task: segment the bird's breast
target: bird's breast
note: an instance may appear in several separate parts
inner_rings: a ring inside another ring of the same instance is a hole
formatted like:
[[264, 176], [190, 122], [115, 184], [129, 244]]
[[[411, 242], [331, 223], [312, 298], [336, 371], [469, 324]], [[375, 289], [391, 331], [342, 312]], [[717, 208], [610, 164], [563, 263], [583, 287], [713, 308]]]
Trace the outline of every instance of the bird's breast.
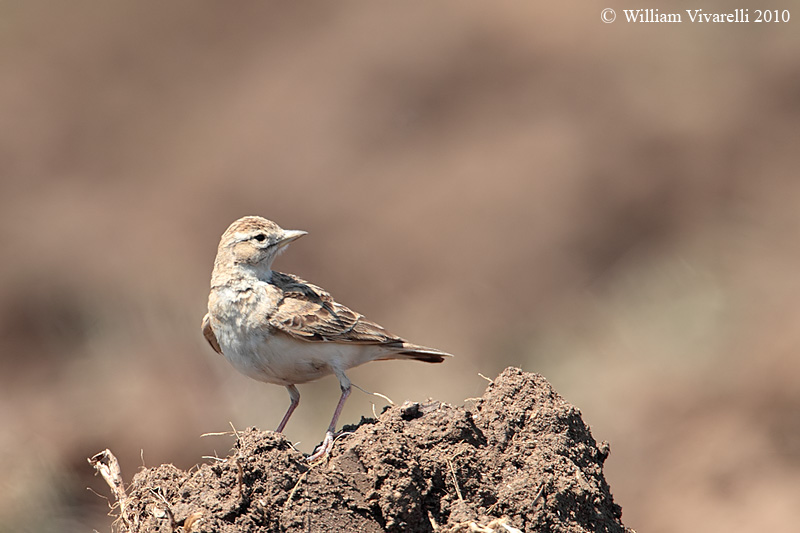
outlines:
[[278, 301], [266, 290], [256, 289], [246, 291], [221, 288], [213, 291], [209, 299], [210, 322], [223, 354], [238, 371], [250, 378], [265, 382], [284, 385], [308, 382], [332, 373], [331, 363], [337, 364], [331, 360], [327, 351], [319, 353], [313, 343], [294, 338], [273, 328], [269, 323], [269, 318], [275, 310]]

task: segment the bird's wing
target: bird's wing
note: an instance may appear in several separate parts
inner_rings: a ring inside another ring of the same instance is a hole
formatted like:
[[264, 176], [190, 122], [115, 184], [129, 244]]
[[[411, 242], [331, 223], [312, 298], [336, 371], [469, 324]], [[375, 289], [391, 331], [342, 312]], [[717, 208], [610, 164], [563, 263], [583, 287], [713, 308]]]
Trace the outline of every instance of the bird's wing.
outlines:
[[295, 276], [273, 271], [272, 283], [283, 291], [283, 297], [276, 309], [269, 318], [269, 325], [278, 330], [297, 338], [308, 341], [369, 344], [403, 344], [403, 339], [390, 334], [381, 326], [368, 320], [361, 315], [338, 303], [322, 288], [306, 282]]
[[217, 353], [222, 354], [222, 351], [217, 340], [215, 333], [211, 327], [209, 314], [207, 313], [204, 317], [202, 321], [202, 331], [203, 335], [212, 347]]

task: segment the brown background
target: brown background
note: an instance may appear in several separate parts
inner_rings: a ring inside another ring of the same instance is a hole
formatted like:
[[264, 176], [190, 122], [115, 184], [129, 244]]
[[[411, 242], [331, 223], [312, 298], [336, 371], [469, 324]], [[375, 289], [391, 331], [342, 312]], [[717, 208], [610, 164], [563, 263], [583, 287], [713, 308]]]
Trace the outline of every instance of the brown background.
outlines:
[[[580, 407], [596, 438], [612, 442], [605, 473], [628, 526], [649, 532], [786, 530], [800, 506], [800, 244], [800, 53], [799, 10], [789, 24], [625, 24], [622, 8], [732, 10], [728, 2], [635, 7], [614, 1], [561, 7], [535, 2], [247, 2], [30, 2], [0, 3], [0, 380], [0, 531], [107, 531], [106, 502], [85, 488], [108, 494], [101, 480], [93, 477], [85, 458], [108, 446], [117, 454], [129, 479], [139, 466], [171, 462], [184, 469], [230, 447], [233, 440], [199, 434], [251, 425], [274, 428], [289, 401], [284, 389], [247, 381], [206, 345], [199, 331], [217, 239], [232, 219], [255, 213], [308, 232], [275, 265], [324, 286], [339, 300], [411, 340], [457, 354], [443, 365], [377, 363], [351, 371], [353, 382], [399, 401], [433, 397], [457, 404], [482, 392], [487, 377], [510, 365], [543, 373], [568, 400]], [[339, 392], [334, 379], [300, 387], [304, 398], [286, 433], [307, 452], [320, 440]], [[355, 391], [341, 419], [346, 423], [372, 413], [372, 398]], [[603, 7], [617, 8], [618, 20], [608, 26], [599, 19]]]

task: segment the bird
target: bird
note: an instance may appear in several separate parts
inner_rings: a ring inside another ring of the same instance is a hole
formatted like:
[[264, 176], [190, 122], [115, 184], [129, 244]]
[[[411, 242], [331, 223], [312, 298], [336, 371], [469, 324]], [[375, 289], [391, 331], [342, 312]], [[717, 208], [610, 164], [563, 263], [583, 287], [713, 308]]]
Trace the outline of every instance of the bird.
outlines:
[[233, 222], [221, 236], [212, 272], [207, 314], [202, 319], [202, 333], [213, 349], [227, 359], [237, 371], [255, 380], [285, 386], [291, 402], [276, 431], [281, 434], [300, 401], [299, 385], [333, 374], [339, 381], [341, 395], [322, 443], [306, 460], [310, 462], [329, 455], [334, 443], [336, 426], [343, 407], [351, 391], [351, 383], [345, 371], [367, 362], [400, 359], [439, 364], [452, 355], [441, 350], [413, 344], [338, 302], [325, 290], [294, 275], [272, 270], [272, 263], [290, 244], [308, 233], [300, 230], [285, 230], [271, 220], [258, 216], [245, 216]]

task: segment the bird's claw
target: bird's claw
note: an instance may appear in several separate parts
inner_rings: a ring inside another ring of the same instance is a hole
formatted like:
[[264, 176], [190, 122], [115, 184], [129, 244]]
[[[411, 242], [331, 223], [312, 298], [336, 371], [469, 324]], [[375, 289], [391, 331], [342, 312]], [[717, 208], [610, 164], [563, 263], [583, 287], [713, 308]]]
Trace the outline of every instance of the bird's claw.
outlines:
[[328, 430], [323, 441], [316, 449], [314, 453], [307, 458], [307, 462], [313, 462], [323, 457], [327, 457], [332, 449], [335, 437], [334, 433]]

